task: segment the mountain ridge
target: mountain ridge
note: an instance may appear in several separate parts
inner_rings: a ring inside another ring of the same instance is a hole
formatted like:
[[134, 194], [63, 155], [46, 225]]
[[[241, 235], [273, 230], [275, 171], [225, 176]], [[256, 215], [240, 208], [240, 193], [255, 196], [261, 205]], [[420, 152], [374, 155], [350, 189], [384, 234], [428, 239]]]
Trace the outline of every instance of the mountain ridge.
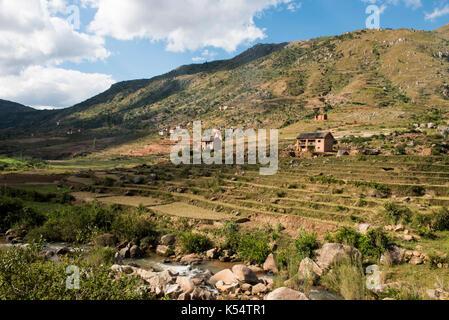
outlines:
[[[449, 88], [445, 79], [449, 79], [449, 45], [444, 27], [434, 31], [424, 31], [408, 29], [358, 30], [339, 35], [279, 44], [257, 45], [232, 59], [183, 66], [155, 78], [119, 82], [106, 91], [73, 107], [48, 113], [43, 121], [35, 121], [31, 127], [23, 120], [22, 125], [32, 129], [42, 135], [61, 135], [73, 130], [83, 132], [85, 136], [111, 140], [110, 145], [126, 144], [136, 140], [138, 136], [154, 140], [160, 130], [180, 125], [187, 127], [195, 120], [202, 120], [205, 126], [222, 127], [276, 127], [293, 136], [300, 130], [330, 129], [354, 123], [364, 123], [376, 128], [398, 128], [410, 126], [410, 121], [418, 121], [434, 109], [438, 109], [444, 114], [448, 112]], [[329, 121], [320, 125], [312, 122], [315, 107], [320, 107], [329, 114]]]

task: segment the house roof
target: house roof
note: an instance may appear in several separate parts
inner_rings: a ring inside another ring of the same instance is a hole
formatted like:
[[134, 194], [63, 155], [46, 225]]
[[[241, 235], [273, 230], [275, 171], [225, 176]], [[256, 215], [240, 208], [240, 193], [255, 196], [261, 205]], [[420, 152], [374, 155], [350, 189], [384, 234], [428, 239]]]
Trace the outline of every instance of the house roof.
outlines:
[[296, 138], [299, 139], [323, 139], [330, 135], [332, 137], [333, 137], [331, 133], [329, 132], [316, 132], [312, 133], [302, 133]]

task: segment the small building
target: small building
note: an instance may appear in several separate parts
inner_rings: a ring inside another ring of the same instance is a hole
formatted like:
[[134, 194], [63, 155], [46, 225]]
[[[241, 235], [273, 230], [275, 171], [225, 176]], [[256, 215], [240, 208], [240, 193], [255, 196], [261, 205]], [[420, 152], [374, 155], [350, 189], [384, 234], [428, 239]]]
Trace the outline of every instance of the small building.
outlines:
[[324, 113], [325, 114], [315, 114], [315, 121], [327, 121], [328, 119], [328, 115]]
[[202, 138], [202, 150], [204, 151], [208, 150], [210, 151], [214, 151], [215, 147], [214, 144], [216, 140], [221, 141], [222, 141], [222, 135], [220, 131], [215, 131], [213, 135], [209, 136], [206, 136]]
[[304, 133], [300, 134], [297, 138], [297, 152], [303, 152], [322, 153], [333, 152], [333, 147], [336, 142], [335, 138], [333, 136], [330, 132], [316, 132], [314, 133]]

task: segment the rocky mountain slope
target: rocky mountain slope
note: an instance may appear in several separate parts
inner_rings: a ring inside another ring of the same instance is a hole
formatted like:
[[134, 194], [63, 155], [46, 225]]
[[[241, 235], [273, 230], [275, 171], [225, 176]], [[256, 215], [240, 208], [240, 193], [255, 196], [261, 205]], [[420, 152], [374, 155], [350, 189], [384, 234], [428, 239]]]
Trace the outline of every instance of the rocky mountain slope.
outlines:
[[[188, 127], [193, 120], [203, 120], [206, 126], [222, 127], [277, 127], [293, 134], [313, 118], [314, 108], [321, 107], [329, 113], [330, 126], [339, 127], [354, 123], [386, 128], [404, 127], [436, 111], [443, 119], [449, 110], [449, 25], [432, 32], [405, 29], [393, 30], [360, 30], [337, 36], [273, 45], [258, 45], [231, 60], [184, 66], [164, 75], [148, 80], [140, 80], [117, 83], [105, 92], [71, 108], [46, 114], [45, 119], [27, 119], [18, 124], [30, 128], [29, 121], [35, 122], [31, 127], [35, 135], [56, 135], [66, 134], [67, 130], [82, 131], [98, 138], [115, 137], [123, 141], [130, 141], [139, 136], [154, 136], [158, 131], [179, 125]], [[118, 141], [111, 138], [112, 145]]]

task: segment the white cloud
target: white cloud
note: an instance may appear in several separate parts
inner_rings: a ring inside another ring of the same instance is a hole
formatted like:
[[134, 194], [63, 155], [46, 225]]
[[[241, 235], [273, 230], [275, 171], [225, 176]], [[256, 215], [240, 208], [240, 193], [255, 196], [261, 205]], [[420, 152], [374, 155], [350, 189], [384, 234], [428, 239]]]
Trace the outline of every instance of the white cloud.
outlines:
[[175, 52], [182, 52], [188, 50], [197, 50], [208, 46], [223, 49], [229, 52], [236, 50], [237, 46], [246, 42], [251, 42], [265, 38], [264, 30], [256, 26], [253, 18], [267, 9], [276, 7], [282, 4], [291, 3], [292, 0], [168, 0], [162, 1], [158, 0], [87, 0], [98, 9], [94, 19], [88, 29], [101, 36], [110, 36], [120, 40], [129, 40], [137, 38], [142, 38], [154, 41], [167, 41], [167, 50]]
[[425, 18], [427, 20], [434, 20], [438, 18], [449, 14], [449, 5], [446, 5], [446, 6], [440, 9], [441, 8], [435, 8], [433, 12], [431, 13], [426, 13]]
[[0, 77], [0, 97], [7, 100], [16, 101], [26, 105], [35, 106], [41, 106], [64, 107], [73, 105], [80, 102], [108, 89], [115, 82], [110, 76], [102, 74], [87, 74], [77, 71], [51, 67], [34, 66], [26, 68], [17, 75], [12, 75]]
[[292, 2], [287, 5], [287, 10], [292, 11], [290, 12], [295, 12], [302, 8], [302, 3], [300, 2]]
[[64, 18], [51, 15], [64, 10], [64, 0], [0, 0], [0, 74], [18, 73], [25, 68], [35, 65], [56, 65], [66, 61], [79, 62], [83, 60], [95, 60], [107, 58], [110, 54], [104, 47], [104, 39], [98, 36], [75, 31]]
[[422, 0], [362, 0], [362, 2], [373, 4], [381, 4], [384, 6], [384, 10], [385, 10], [387, 5], [394, 5], [396, 6], [402, 3], [406, 6], [406, 7], [411, 8], [414, 10], [418, 8], [422, 7]]
[[79, 72], [57, 68], [61, 63], [72, 62], [93, 61], [107, 58], [110, 54], [104, 46], [104, 39], [97, 35], [75, 31], [66, 16], [69, 3], [65, 0], [0, 0], [0, 98], [18, 101], [28, 105], [43, 105], [70, 106], [111, 85], [112, 81], [111, 76], [95, 74], [86, 74]]

